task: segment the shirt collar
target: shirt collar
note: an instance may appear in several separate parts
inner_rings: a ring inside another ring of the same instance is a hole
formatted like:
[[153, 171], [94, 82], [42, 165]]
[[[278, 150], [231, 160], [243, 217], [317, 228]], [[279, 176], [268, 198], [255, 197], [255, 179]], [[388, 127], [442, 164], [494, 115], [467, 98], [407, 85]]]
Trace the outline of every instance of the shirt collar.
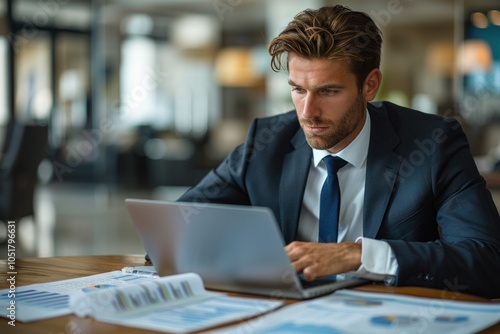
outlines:
[[321, 150], [313, 149], [313, 162], [315, 167], [319, 166], [318, 165], [325, 156], [330, 155], [338, 156], [340, 157], [357, 168], [362, 167], [366, 160], [368, 150], [370, 134], [371, 123], [369, 111], [366, 112], [367, 116], [364, 125], [361, 131], [355, 139], [346, 147], [340, 151], [336, 154], [332, 154], [325, 150]]

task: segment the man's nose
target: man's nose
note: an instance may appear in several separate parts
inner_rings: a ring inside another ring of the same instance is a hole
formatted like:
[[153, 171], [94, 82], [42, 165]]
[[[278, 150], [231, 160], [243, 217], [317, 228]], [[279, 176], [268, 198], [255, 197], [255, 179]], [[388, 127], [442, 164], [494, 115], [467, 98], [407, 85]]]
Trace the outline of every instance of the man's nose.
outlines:
[[320, 115], [320, 111], [318, 107], [317, 106], [316, 100], [313, 94], [307, 93], [307, 95], [305, 96], [302, 113], [302, 117], [307, 118], [312, 118], [317, 117]]

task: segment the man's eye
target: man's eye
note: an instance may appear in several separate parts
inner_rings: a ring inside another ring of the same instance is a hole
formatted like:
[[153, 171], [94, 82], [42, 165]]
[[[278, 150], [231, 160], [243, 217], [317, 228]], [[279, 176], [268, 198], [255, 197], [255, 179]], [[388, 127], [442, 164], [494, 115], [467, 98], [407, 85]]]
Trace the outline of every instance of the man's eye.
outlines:
[[303, 93], [304, 91], [305, 90], [299, 87], [292, 87], [292, 91], [298, 93]]
[[323, 88], [322, 91], [323, 93], [328, 94], [333, 94], [338, 92], [338, 90], [331, 88]]

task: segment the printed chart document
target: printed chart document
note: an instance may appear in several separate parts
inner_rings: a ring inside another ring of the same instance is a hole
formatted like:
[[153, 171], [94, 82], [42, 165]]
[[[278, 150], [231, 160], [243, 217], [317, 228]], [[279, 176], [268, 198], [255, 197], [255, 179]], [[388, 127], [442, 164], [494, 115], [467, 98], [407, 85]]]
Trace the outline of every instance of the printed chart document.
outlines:
[[89, 316], [99, 321], [138, 328], [177, 333], [185, 333], [199, 330], [229, 322], [240, 320], [261, 314], [272, 310], [282, 305], [281, 301], [262, 299], [229, 296], [224, 294], [206, 291], [200, 276], [193, 273], [182, 274], [162, 277], [152, 281], [105, 290], [98, 291], [90, 294], [81, 293], [71, 296], [70, 305], [73, 313], [81, 317]]
[[[71, 313], [69, 306], [69, 300], [72, 295], [82, 292], [87, 293], [94, 292], [99, 290], [140, 283], [157, 279], [157, 278], [151, 275], [141, 275], [121, 272], [117, 270], [111, 272], [72, 279], [39, 284], [35, 284], [16, 288], [14, 292], [7, 289], [0, 290], [0, 309], [5, 310], [12, 305], [15, 307], [16, 321], [27, 322], [67, 315]], [[1, 312], [0, 315], [6, 317], [8, 312]]]
[[213, 334], [242, 333], [251, 334], [338, 333], [437, 333], [441, 334], [448, 333], [458, 334], [465, 333], [475, 333], [500, 321], [500, 304], [449, 301], [445, 300], [352, 291], [340, 290], [328, 296], [287, 306], [268, 315], [237, 325], [209, 332]]

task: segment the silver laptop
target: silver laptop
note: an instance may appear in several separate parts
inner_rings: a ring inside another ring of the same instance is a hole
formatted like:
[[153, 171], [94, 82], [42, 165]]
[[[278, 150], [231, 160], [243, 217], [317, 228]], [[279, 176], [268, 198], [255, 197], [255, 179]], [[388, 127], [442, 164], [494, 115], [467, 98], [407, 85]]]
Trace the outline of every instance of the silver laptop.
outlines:
[[199, 273], [208, 289], [265, 295], [280, 298], [306, 299], [329, 293], [338, 289], [366, 283], [368, 281], [350, 276], [320, 279], [312, 282], [305, 282], [296, 274], [284, 249], [285, 245], [272, 212], [269, 208], [248, 206], [155, 201], [151, 200], [126, 199], [125, 202], [146, 251], [160, 276], [191, 272]]

